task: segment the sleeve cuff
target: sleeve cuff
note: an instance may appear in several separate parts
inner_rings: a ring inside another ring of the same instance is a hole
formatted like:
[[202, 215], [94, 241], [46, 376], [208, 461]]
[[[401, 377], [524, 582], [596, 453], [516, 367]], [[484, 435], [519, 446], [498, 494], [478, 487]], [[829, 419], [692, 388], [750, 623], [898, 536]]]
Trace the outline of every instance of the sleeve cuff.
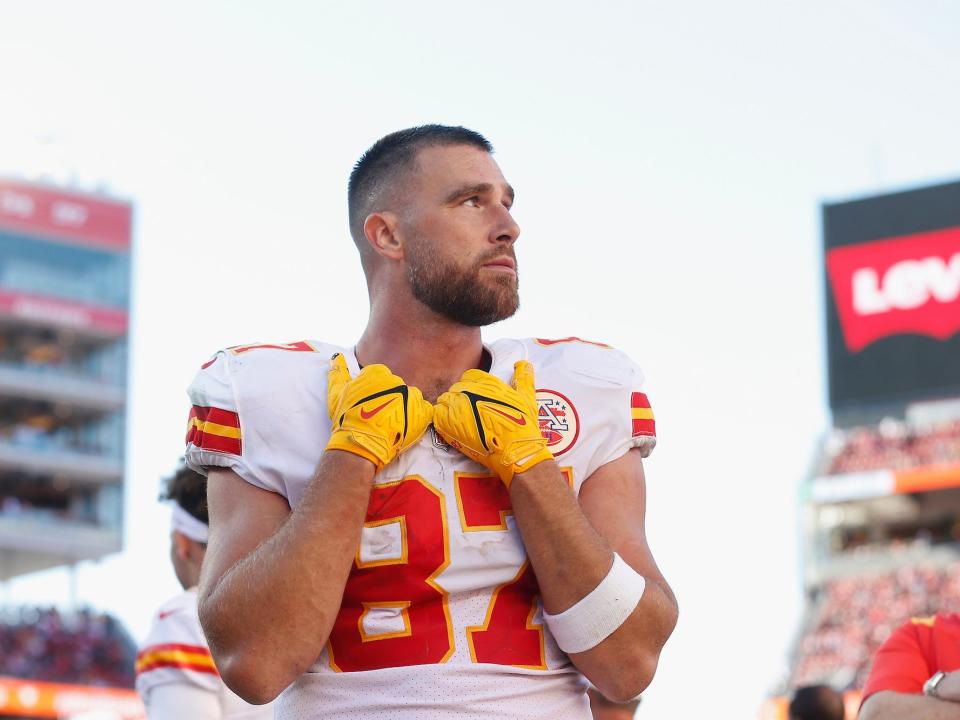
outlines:
[[204, 450], [191, 446], [185, 454], [185, 459], [188, 466], [195, 471], [205, 476], [207, 475], [207, 469], [211, 467], [220, 467], [232, 470], [245, 481], [258, 488], [285, 496], [283, 489], [257, 475], [242, 458], [232, 455]]

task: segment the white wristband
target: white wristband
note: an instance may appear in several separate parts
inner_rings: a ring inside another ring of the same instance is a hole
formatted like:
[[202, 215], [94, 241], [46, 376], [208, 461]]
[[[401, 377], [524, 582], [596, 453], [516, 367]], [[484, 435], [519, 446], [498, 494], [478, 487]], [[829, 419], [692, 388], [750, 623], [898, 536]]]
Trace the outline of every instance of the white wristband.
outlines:
[[567, 653], [579, 653], [593, 648], [619, 628], [627, 619], [639, 603], [645, 588], [645, 579], [630, 567], [618, 554], [614, 552], [612, 567], [597, 587], [570, 608], [556, 615], [551, 615], [544, 611], [544, 620], [561, 650]]

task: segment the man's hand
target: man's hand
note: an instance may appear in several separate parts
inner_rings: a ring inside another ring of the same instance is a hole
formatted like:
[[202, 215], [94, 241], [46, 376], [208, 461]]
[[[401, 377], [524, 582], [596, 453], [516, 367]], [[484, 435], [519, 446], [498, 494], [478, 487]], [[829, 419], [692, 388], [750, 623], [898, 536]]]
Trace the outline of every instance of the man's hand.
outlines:
[[483, 465], [500, 477], [509, 486], [515, 473], [526, 471], [543, 461], [553, 459], [539, 428], [533, 367], [528, 361], [517, 361], [511, 387], [491, 374], [478, 370], [467, 370], [456, 384], [438, 398], [434, 413], [434, 424], [439, 433], [452, 445], [468, 457]]
[[947, 672], [936, 688], [935, 697], [942, 700], [955, 703], [960, 703], [960, 670], [956, 670]]
[[332, 358], [328, 379], [328, 410], [333, 423], [332, 433], [326, 448], [346, 451], [360, 456], [372, 462], [378, 472], [399, 454], [417, 442], [431, 422], [433, 414], [433, 405], [425, 401], [419, 388], [409, 386], [381, 363], [364, 367], [356, 378], [351, 378], [343, 355], [339, 353]]
[[870, 695], [863, 703], [858, 716], [858, 720], [902, 720], [906, 718], [913, 720], [960, 720], [960, 705], [951, 701], [915, 693], [906, 693], [884, 690]]

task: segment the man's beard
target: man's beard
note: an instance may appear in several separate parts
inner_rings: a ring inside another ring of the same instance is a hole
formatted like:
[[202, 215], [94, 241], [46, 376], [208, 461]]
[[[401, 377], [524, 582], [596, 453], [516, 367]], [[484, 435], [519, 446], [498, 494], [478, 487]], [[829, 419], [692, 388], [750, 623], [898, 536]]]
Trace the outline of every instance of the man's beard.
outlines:
[[[480, 276], [482, 265], [505, 255], [501, 250], [482, 259], [472, 268], [462, 269], [452, 262], [445, 262], [418, 252], [409, 256], [408, 275], [413, 295], [433, 311], [459, 324], [475, 327], [485, 326], [510, 317], [515, 314], [519, 306], [518, 275], [507, 273], [494, 273], [485, 282]], [[507, 256], [514, 258], [510, 251]]]

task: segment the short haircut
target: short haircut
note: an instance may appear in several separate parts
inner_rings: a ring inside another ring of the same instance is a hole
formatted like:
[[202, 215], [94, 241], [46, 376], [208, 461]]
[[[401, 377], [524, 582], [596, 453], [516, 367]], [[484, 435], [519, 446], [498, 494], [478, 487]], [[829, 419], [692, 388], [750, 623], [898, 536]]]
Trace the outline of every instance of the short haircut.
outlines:
[[348, 209], [351, 235], [359, 247], [364, 237], [363, 226], [367, 215], [380, 209], [376, 204], [383, 199], [384, 191], [392, 186], [403, 174], [411, 169], [417, 153], [424, 148], [439, 146], [468, 145], [489, 153], [494, 152], [491, 143], [479, 133], [460, 126], [449, 126], [430, 124], [410, 128], [394, 132], [380, 139], [363, 154], [352, 169], [348, 185]]
[[189, 514], [205, 524], [209, 524], [206, 494], [207, 486], [207, 479], [181, 463], [175, 473], [163, 481], [163, 487], [160, 497], [160, 501], [173, 501]]
[[789, 707], [789, 719], [794, 720], [844, 720], [844, 704], [841, 694], [831, 687], [824, 685], [813, 685], [797, 688]]

